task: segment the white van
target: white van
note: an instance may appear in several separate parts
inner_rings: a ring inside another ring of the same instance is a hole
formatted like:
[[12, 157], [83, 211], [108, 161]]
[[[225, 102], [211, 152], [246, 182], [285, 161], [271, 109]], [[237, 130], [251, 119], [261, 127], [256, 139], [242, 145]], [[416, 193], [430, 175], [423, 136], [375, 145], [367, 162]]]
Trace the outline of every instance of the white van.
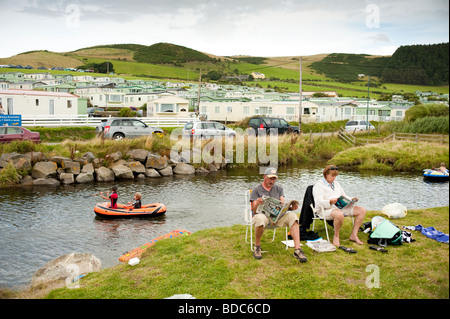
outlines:
[[[365, 120], [355, 121], [351, 121], [353, 120], [346, 122], [345, 129], [347, 131], [363, 131], [367, 130], [367, 123]], [[375, 128], [369, 121], [369, 130], [374, 130]]]

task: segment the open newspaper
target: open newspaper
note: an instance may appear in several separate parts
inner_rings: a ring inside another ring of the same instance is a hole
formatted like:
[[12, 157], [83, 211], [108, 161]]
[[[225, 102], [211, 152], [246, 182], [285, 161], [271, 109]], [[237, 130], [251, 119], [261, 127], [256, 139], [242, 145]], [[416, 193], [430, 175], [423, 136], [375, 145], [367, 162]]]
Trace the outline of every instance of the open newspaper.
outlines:
[[356, 198], [351, 200], [342, 196], [341, 195], [338, 199], [338, 200], [335, 205], [340, 209], [344, 208], [348, 206], [354, 205], [358, 200]]
[[263, 195], [262, 198], [264, 202], [258, 206], [256, 212], [265, 214], [269, 219], [272, 223], [276, 223], [279, 219], [283, 217], [284, 215], [289, 209], [293, 204], [299, 205], [299, 201], [293, 200], [283, 204], [281, 201], [269, 196]]

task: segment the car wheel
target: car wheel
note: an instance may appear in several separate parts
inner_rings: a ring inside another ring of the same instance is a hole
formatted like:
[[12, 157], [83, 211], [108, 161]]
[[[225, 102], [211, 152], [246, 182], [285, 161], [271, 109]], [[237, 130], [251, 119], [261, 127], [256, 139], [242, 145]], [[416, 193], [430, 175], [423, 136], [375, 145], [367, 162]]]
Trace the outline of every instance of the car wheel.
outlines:
[[124, 134], [120, 133], [116, 133], [113, 135], [113, 139], [117, 140], [121, 140], [125, 137]]

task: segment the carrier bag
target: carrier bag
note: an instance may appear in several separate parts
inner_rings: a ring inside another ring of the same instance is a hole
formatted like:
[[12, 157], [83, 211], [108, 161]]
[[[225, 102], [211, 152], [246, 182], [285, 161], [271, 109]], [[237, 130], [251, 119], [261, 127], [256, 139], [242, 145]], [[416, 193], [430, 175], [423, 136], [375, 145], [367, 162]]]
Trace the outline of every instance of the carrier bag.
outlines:
[[395, 245], [402, 245], [402, 233], [400, 228], [388, 220], [384, 219], [385, 218], [379, 216], [375, 216], [372, 220], [372, 229], [369, 236], [368, 243], [371, 244], [375, 244], [380, 246]]

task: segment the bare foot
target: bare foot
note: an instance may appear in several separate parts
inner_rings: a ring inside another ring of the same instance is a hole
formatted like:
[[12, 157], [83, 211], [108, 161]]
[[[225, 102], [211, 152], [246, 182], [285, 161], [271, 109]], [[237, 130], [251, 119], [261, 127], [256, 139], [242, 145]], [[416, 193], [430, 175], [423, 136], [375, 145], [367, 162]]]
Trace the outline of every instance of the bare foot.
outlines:
[[339, 237], [335, 238], [337, 237], [333, 237], [333, 245], [337, 247], [341, 246], [340, 245], [340, 242]]
[[350, 241], [352, 241], [356, 243], [356, 244], [363, 245], [364, 243], [357, 237], [350, 237]]

